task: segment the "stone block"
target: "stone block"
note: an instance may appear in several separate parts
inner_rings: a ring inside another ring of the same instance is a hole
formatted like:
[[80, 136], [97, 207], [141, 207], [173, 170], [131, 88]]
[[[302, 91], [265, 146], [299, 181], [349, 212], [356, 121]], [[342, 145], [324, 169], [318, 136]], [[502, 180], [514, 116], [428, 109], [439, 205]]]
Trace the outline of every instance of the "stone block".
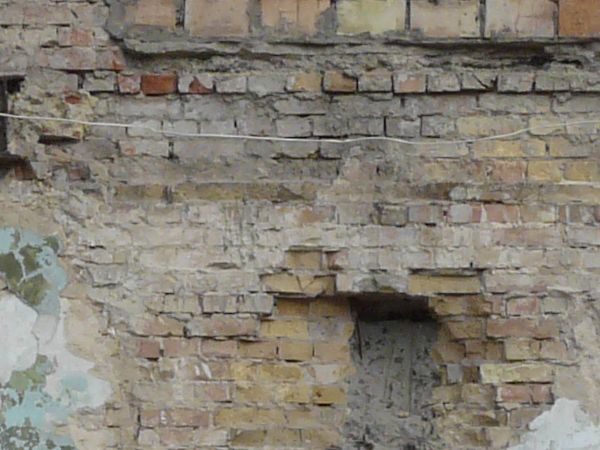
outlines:
[[411, 29], [420, 33], [427, 38], [470, 38], [479, 37], [480, 33], [479, 26], [479, 0], [443, 0], [432, 2], [429, 0], [413, 0], [411, 3]]
[[307, 320], [278, 320], [274, 321], [265, 321], [260, 324], [260, 336], [267, 338], [279, 337], [293, 339], [309, 339], [308, 324]]
[[528, 170], [527, 175], [530, 180], [538, 182], [560, 182], [562, 178], [562, 162], [554, 160], [543, 160], [541, 161], [530, 161], [528, 164]]
[[331, 5], [330, 0], [261, 0], [262, 24], [266, 27], [274, 29], [277, 33], [294, 34], [304, 34], [311, 35], [317, 33], [318, 29], [319, 21], [322, 15]]
[[281, 340], [278, 349], [279, 358], [288, 361], [307, 361], [313, 358], [313, 345], [311, 342], [290, 340]]
[[325, 386], [315, 386], [313, 390], [313, 403], [317, 405], [325, 405], [344, 404], [346, 401], [346, 394], [343, 388], [336, 386], [332, 386], [329, 385]]
[[436, 93], [441, 92], [459, 92], [461, 89], [461, 81], [457, 73], [435, 73], [427, 76], [427, 91]]
[[255, 94], [259, 97], [263, 97], [272, 94], [276, 94], [285, 92], [286, 82], [286, 77], [281, 75], [271, 75], [261, 74], [248, 77], [248, 91]]
[[532, 91], [535, 78], [535, 74], [532, 72], [510, 72], [506, 73], [501, 73], [498, 77], [498, 92], [517, 93], [528, 92]]
[[274, 359], [277, 353], [277, 341], [258, 341], [256, 342], [240, 342], [239, 347], [239, 355], [245, 358], [264, 359]]
[[596, 0], [560, 0], [559, 5], [559, 25], [560, 23], [559, 34], [562, 37], [595, 37], [600, 35], [600, 3]]
[[555, 17], [557, 13], [557, 7], [556, 3], [550, 0], [491, 0], [486, 3], [486, 28], [485, 33], [487, 37], [520, 38], [540, 37], [551, 38], [555, 35]]
[[359, 92], [392, 92], [392, 77], [391, 72], [379, 70], [376, 71], [368, 72], [360, 76], [358, 82], [358, 88]]
[[216, 79], [216, 91], [219, 93], [230, 94], [234, 94], [245, 93], [247, 90], [248, 81], [246, 76], [242, 75], [225, 75], [227, 76], [222, 76]]
[[192, 36], [205, 37], [241, 37], [246, 36], [250, 33], [249, 6], [250, 0], [187, 0], [185, 11], [185, 28]]
[[406, 6], [404, 0], [343, 0], [337, 4], [338, 24], [339, 22], [338, 32], [342, 34], [351, 34], [364, 33], [379, 34], [392, 31], [404, 31], [405, 27]]

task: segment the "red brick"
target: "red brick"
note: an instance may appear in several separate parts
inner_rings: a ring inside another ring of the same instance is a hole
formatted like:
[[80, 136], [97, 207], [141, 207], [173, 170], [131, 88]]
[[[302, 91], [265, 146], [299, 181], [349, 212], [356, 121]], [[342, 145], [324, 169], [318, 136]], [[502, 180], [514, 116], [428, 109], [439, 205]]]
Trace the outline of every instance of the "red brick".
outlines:
[[308, 34], [313, 34], [317, 32], [317, 23], [320, 16], [323, 12], [329, 8], [331, 4], [330, 0], [261, 0], [262, 14], [262, 21], [264, 26], [275, 29], [280, 32]]
[[151, 359], [158, 359], [161, 354], [160, 342], [153, 340], [148, 339], [144, 339], [139, 341], [137, 356], [142, 358]]
[[563, 37], [591, 37], [600, 36], [600, 2], [597, 0], [560, 0], [559, 7], [559, 22], [560, 26], [559, 35]]
[[134, 10], [130, 13], [129, 20], [137, 25], [145, 25], [156, 26], [174, 30], [176, 25], [176, 9], [175, 0], [138, 0]]
[[567, 350], [566, 346], [563, 342], [557, 341], [547, 340], [541, 341], [540, 355], [542, 359], [555, 360], [565, 360], [567, 357]]
[[551, 0], [493, 0], [486, 3], [486, 36], [491, 37], [545, 37], [549, 38], [553, 37], [555, 33], [554, 24], [554, 17], [557, 12], [557, 8], [556, 3]]
[[177, 92], [177, 76], [174, 74], [147, 74], [142, 76], [141, 81], [141, 89], [144, 94], [149, 95], [161, 95], [173, 93]]
[[137, 74], [131, 75], [125, 75], [119, 74], [117, 79], [118, 81], [119, 92], [122, 94], [138, 94], [141, 90], [141, 75]]
[[245, 36], [249, 34], [249, 0], [187, 0], [185, 14], [185, 28], [194, 36], [210, 37], [229, 36]]

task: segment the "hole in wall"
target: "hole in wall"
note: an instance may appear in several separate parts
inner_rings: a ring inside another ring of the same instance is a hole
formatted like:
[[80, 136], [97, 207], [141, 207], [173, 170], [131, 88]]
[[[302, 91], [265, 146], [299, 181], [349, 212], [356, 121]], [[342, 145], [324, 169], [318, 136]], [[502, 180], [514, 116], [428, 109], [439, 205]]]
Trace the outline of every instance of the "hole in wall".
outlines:
[[352, 360], [356, 371], [349, 379], [348, 394], [348, 415], [344, 428], [345, 450], [389, 449], [410, 450], [429, 450], [435, 439], [432, 423], [433, 414], [431, 406], [432, 389], [440, 383], [439, 370], [431, 356], [431, 351], [436, 340], [437, 324], [429, 312], [427, 298], [390, 295], [362, 296], [350, 299], [356, 322], [355, 332], [351, 341]]

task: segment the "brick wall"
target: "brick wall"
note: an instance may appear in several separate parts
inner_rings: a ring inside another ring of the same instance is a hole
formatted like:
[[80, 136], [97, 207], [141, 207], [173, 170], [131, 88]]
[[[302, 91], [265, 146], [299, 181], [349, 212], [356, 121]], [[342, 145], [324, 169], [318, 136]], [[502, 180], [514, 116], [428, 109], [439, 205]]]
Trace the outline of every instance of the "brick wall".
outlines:
[[[507, 448], [526, 438], [530, 422], [561, 399], [575, 400], [595, 421], [600, 415], [597, 341], [600, 198], [598, 126], [600, 79], [593, 40], [600, 6], [588, 1], [454, 1], [340, 0], [333, 6], [324, 1], [145, 0], [126, 2], [0, 0], [0, 70], [25, 75], [21, 90], [10, 97], [11, 112], [103, 122], [132, 123], [146, 128], [113, 128], [76, 123], [10, 121], [10, 151], [30, 161], [29, 173], [4, 171], [0, 180], [2, 300], [13, 293], [30, 309], [14, 308], [6, 333], [33, 322], [30, 342], [62, 342], [62, 360], [52, 347], [30, 368], [19, 367], [0, 389], [0, 418], [25, 409], [28, 423], [0, 419], [0, 448], [20, 449], [49, 436], [64, 447], [83, 449], [172, 449], [327, 448], [344, 445], [348, 381], [353, 369], [349, 343], [355, 327], [349, 298], [371, 294], [397, 300], [408, 297], [424, 300], [439, 329], [432, 354], [437, 367], [432, 409], [434, 438], [446, 449]], [[73, 376], [58, 384], [51, 363], [104, 380], [110, 392], [89, 391]], [[174, 136], [170, 132], [312, 138], [299, 142]], [[57, 253], [62, 267], [34, 285], [21, 283], [39, 275], [35, 263]], [[385, 137], [419, 141], [419, 145], [377, 140], [339, 144], [328, 138]], [[47, 422], [36, 418], [56, 410], [63, 386], [71, 409]], [[29, 361], [34, 347], [9, 349], [10, 361]], [[11, 244], [17, 235], [44, 244], [22, 249]], [[47, 290], [61, 308], [46, 309], [38, 303]], [[447, 140], [484, 138], [499, 133], [500, 139], [447, 144]], [[27, 401], [42, 396], [45, 406], [29, 411]]]

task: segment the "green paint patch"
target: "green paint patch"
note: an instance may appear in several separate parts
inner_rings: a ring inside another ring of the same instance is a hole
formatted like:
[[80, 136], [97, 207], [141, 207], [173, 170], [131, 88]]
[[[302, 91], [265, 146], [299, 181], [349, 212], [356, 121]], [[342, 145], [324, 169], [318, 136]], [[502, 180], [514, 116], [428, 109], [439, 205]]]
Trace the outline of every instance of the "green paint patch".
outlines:
[[43, 275], [39, 274], [25, 280], [17, 287], [17, 292], [26, 303], [32, 307], [39, 306], [43, 301], [46, 296], [47, 290], [49, 290], [51, 286], [46, 280]]
[[23, 276], [21, 265], [14, 255], [11, 253], [4, 254], [0, 254], [0, 271], [5, 273], [6, 281], [10, 289], [14, 289], [20, 282]]
[[32, 367], [24, 371], [17, 371], [13, 372], [7, 386], [12, 389], [21, 394], [28, 390], [45, 385], [46, 381], [46, 376], [52, 371], [52, 367], [46, 356], [38, 355], [36, 361]]
[[42, 249], [31, 245], [27, 245], [22, 247], [19, 252], [23, 259], [23, 265], [27, 274], [29, 274], [41, 268], [41, 265], [38, 260], [39, 257], [42, 253]]

